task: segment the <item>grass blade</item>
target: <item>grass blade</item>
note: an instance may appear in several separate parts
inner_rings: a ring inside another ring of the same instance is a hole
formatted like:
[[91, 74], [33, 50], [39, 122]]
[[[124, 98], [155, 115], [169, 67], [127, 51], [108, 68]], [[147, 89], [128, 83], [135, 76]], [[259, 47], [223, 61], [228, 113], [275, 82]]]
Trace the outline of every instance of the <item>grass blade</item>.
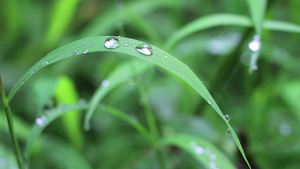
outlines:
[[264, 23], [264, 28], [267, 29], [279, 31], [282, 31], [294, 33], [300, 33], [300, 26], [292, 23], [282, 21], [272, 20], [266, 20]]
[[265, 13], [266, 6], [267, 2], [267, 0], [247, 0], [249, 8], [250, 8], [250, 12], [253, 24], [255, 28], [256, 32], [256, 34], [261, 35], [261, 32], [263, 24]]
[[[73, 112], [76, 110], [85, 110], [90, 106], [88, 105], [64, 105], [66, 106], [61, 106], [55, 109], [48, 111], [42, 116], [36, 119], [36, 123], [33, 126], [29, 134], [25, 150], [26, 154], [28, 154], [28, 159], [26, 159], [27, 163], [29, 162], [32, 148], [35, 142], [42, 132], [50, 123], [69, 112]], [[151, 142], [151, 138], [149, 136], [148, 132], [140, 123], [133, 119], [125, 113], [118, 110], [114, 108], [107, 106], [102, 105], [97, 107], [102, 111], [105, 111], [125, 121], [131, 125], [145, 137], [145, 139]]]
[[151, 67], [153, 66], [153, 65], [146, 62], [139, 62], [136, 66], [136, 70], [132, 70], [132, 63], [130, 62], [126, 62], [116, 68], [103, 83], [103, 84], [99, 86], [97, 90], [92, 97], [91, 101], [90, 102], [90, 106], [85, 116], [84, 120], [84, 124], [89, 124], [90, 119], [96, 108], [104, 97], [108, 93], [112, 90], [117, 86], [127, 81], [132, 77], [145, 71]]
[[235, 169], [234, 165], [213, 145], [207, 141], [201, 138], [189, 135], [174, 135], [162, 139], [160, 142], [160, 145], [174, 145], [186, 151], [194, 157], [194, 158], [205, 166], [205, 168], [211, 168], [215, 167], [216, 168]]
[[[246, 162], [248, 163], [247, 159], [240, 143], [234, 131], [229, 123], [228, 123], [219, 107], [206, 88], [199, 79], [189, 67], [184, 64], [176, 58], [170, 54], [159, 48], [155, 46], [152, 46], [153, 52], [151, 52], [151, 55], [145, 55], [137, 51], [133, 44], [139, 45], [145, 43], [140, 41], [132, 39], [126, 38], [121, 38], [119, 47], [115, 49], [109, 49], [104, 47], [104, 43], [107, 39], [112, 37], [102, 36], [97, 37], [92, 37], [83, 39], [70, 43], [55, 50], [51, 52], [33, 66], [29, 70], [20, 80], [12, 90], [7, 98], [10, 102], [14, 95], [21, 86], [35, 73], [40, 69], [48, 65], [63, 59], [64, 58], [80, 54], [84, 54], [88, 52], [98, 52], [102, 51], [115, 52], [134, 56], [138, 58], [142, 59], [160, 66], [176, 75], [181, 78], [198, 92], [212, 107], [224, 121], [232, 133], [233, 138], [236, 143]], [[124, 46], [125, 43], [129, 43], [129, 46]]]

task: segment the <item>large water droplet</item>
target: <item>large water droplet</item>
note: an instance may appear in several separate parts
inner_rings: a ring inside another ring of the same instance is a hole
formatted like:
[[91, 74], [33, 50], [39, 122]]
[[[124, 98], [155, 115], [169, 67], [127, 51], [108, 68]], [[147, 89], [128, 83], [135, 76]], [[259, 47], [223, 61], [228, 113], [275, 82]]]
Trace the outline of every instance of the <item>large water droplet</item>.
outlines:
[[260, 40], [260, 36], [259, 35], [255, 35], [253, 39], [249, 44], [248, 46], [251, 51], [256, 52], [260, 49], [261, 44]]
[[118, 38], [114, 37], [110, 37], [106, 39], [104, 43], [104, 46], [109, 49], [115, 49], [119, 47], [120, 46], [120, 42]]
[[44, 116], [42, 116], [38, 118], [36, 118], [36, 122], [39, 127], [43, 127], [45, 124], [47, 120], [46, 116], [42, 115]]
[[231, 117], [229, 117], [231, 116], [227, 114], [225, 115], [224, 116], [227, 122], [230, 122]]
[[136, 51], [143, 54], [148, 56], [152, 55], [152, 48], [149, 44], [145, 43], [142, 43], [136, 46]]
[[199, 155], [200, 155], [204, 154], [205, 150], [200, 146], [196, 146], [195, 149], [195, 153]]
[[228, 136], [232, 136], [231, 130], [228, 128], [226, 131], [226, 135]]

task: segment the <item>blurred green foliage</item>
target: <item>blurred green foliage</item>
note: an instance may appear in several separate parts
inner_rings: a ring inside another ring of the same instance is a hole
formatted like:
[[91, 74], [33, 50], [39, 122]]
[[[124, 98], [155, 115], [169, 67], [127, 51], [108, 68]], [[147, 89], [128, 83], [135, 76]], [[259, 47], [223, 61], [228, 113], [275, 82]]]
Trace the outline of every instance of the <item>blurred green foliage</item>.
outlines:
[[[123, 36], [147, 42], [166, 50], [191, 68], [208, 89], [224, 113], [232, 117], [230, 122], [239, 137], [252, 168], [277, 169], [293, 169], [299, 166], [300, 150], [299, 135], [300, 108], [298, 101], [300, 97], [300, 70], [299, 45], [300, 35], [296, 33], [300, 24], [299, 13], [300, 1], [296, 0], [283, 1], [275, 0], [263, 1], [215, 0], [211, 1], [195, 0], [118, 0], [108, 1], [86, 0], [82, 1], [72, 0], [38, 1], [34, 0], [0, 0], [0, 71], [7, 93], [26, 71], [36, 62], [48, 53], [65, 44], [81, 38], [103, 35]], [[197, 159], [187, 144], [193, 137], [199, 139], [197, 143], [208, 143], [221, 154], [224, 163], [231, 162], [237, 168], [248, 168], [230, 136], [225, 136], [226, 126], [210, 106], [190, 87], [178, 78], [158, 66], [140, 72], [111, 91], [101, 100], [101, 104], [112, 107], [118, 110], [96, 108], [96, 112], [91, 118], [91, 129], [85, 133], [83, 129], [82, 109], [75, 109], [62, 118], [52, 121], [45, 129], [34, 145], [30, 157], [30, 168], [140, 168], [161, 168], [163, 162], [166, 168], [212, 168], [211, 159]], [[101, 53], [88, 53], [81, 57], [68, 58], [41, 70], [25, 83], [16, 94], [11, 102], [15, 128], [22, 152], [24, 152], [30, 132], [37, 124], [43, 113], [48, 111], [59, 113], [59, 108], [68, 104], [86, 105], [91, 99], [98, 87], [122, 64], [134, 60], [121, 54], [105, 52]], [[194, 32], [178, 41], [173, 47], [168, 46], [169, 40], [187, 25], [206, 16], [225, 13], [244, 16], [255, 25], [247, 28], [236, 25], [225, 25]], [[166, 137], [181, 133], [189, 136], [176, 138], [178, 142], [164, 140], [161, 142], [172, 142], [173, 146], [162, 146], [157, 152], [137, 130], [128, 116], [148, 128], [149, 115], [147, 110], [153, 113], [160, 137]], [[3, 106], [0, 106], [0, 168], [12, 168], [16, 167]], [[261, 48], [256, 65], [258, 69], [249, 74], [248, 70], [251, 59], [251, 52], [247, 46], [256, 34], [260, 34]], [[269, 20], [282, 21], [293, 24], [289, 29], [280, 22], [274, 25], [282, 32], [263, 29], [264, 18]]]

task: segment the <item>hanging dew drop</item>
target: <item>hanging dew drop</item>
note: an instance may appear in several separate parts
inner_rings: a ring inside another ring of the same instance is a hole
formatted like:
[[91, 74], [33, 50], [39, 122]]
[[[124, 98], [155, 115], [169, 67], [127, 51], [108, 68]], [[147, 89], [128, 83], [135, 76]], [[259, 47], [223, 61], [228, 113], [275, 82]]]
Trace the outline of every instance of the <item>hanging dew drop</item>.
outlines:
[[229, 117], [231, 116], [227, 114], [225, 115], [224, 116], [227, 122], [230, 122], [231, 117]]
[[228, 136], [232, 136], [231, 130], [228, 128], [226, 131], [226, 135]]
[[104, 43], [104, 46], [108, 49], [115, 49], [119, 47], [120, 46], [120, 42], [118, 38], [114, 37], [110, 37], [106, 39]]
[[148, 56], [152, 55], [152, 47], [148, 44], [146, 43], [142, 43], [136, 46], [136, 51], [140, 53]]
[[84, 129], [85, 131], [89, 131], [91, 129], [91, 125], [89, 121], [85, 121], [84, 124]]
[[83, 51], [83, 55], [84, 54], [88, 53], [88, 49], [86, 49]]

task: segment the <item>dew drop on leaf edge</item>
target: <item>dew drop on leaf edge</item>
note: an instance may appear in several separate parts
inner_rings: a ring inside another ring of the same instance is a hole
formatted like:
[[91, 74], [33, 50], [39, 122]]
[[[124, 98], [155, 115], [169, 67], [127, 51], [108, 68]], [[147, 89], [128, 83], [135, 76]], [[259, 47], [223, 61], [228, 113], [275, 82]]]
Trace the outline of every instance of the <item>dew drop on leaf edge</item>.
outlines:
[[225, 115], [224, 116], [227, 122], [230, 122], [231, 118], [231, 116], [227, 114]]
[[136, 51], [140, 53], [148, 56], [152, 55], [152, 47], [148, 44], [146, 43], [142, 43], [136, 46]]
[[115, 49], [119, 47], [120, 46], [120, 42], [118, 38], [114, 37], [110, 37], [106, 39], [104, 43], [105, 48], [110, 49]]
[[228, 128], [226, 131], [226, 135], [228, 136], [232, 136], [231, 130]]

